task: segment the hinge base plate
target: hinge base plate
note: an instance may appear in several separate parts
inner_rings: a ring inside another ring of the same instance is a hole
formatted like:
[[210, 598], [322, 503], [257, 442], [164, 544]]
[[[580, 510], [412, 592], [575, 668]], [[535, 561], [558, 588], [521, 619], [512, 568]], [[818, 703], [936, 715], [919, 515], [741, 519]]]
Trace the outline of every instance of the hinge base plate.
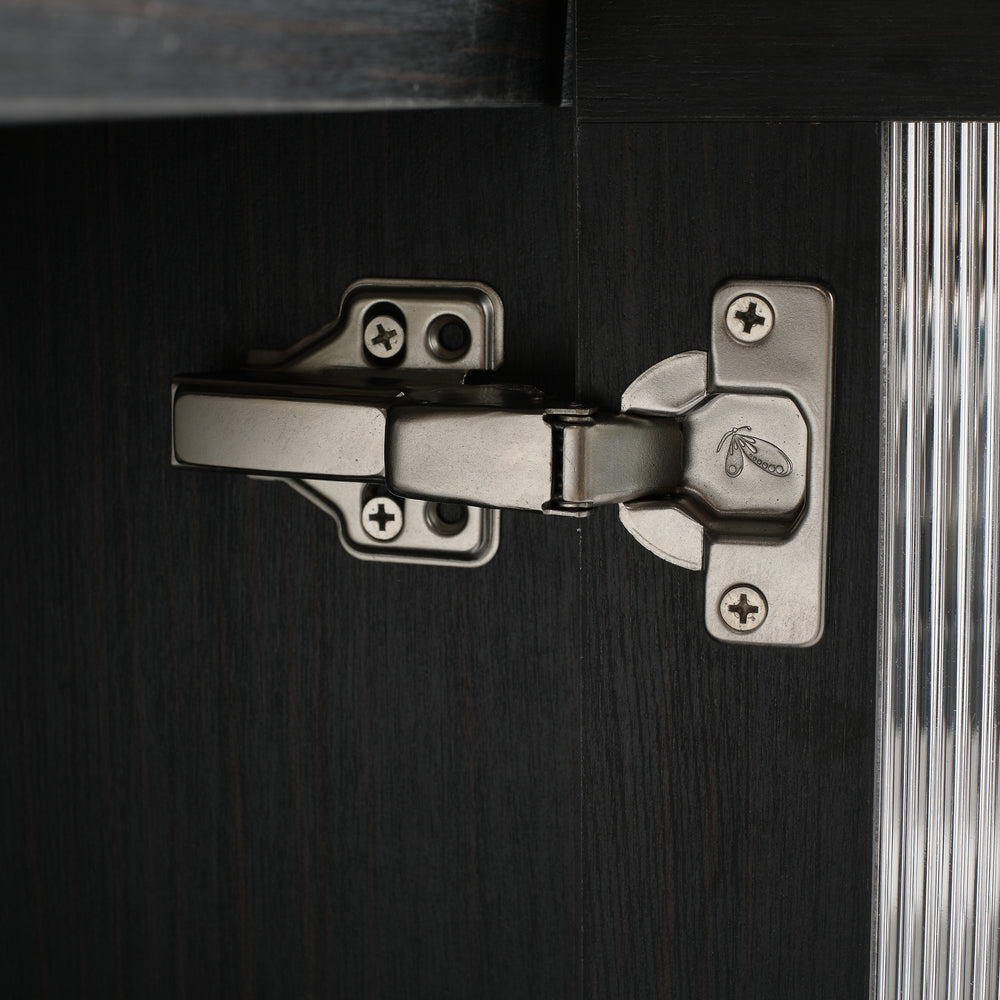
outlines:
[[[252, 352], [247, 365], [254, 371], [329, 378], [330, 372], [402, 386], [437, 380], [444, 385], [461, 385], [471, 371], [494, 370], [503, 359], [503, 305], [498, 295], [488, 286], [475, 282], [377, 279], [356, 281], [344, 292], [339, 318], [284, 352]], [[492, 560], [499, 546], [500, 510], [398, 497], [385, 487], [368, 482], [256, 475], [251, 478], [285, 483], [337, 521], [341, 544], [352, 555], [362, 560], [476, 568]]]

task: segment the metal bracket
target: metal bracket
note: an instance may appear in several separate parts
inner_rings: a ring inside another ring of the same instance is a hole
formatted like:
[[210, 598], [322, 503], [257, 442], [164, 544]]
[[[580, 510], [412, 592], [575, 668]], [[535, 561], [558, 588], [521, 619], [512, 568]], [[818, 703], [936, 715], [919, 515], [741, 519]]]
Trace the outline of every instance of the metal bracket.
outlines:
[[470, 372], [494, 370], [502, 360], [503, 308], [495, 291], [479, 283], [363, 280], [347, 289], [338, 320], [285, 352], [254, 352], [243, 372], [227, 377], [178, 377], [173, 384], [173, 463], [184, 466], [228, 469], [286, 482], [337, 519], [344, 548], [362, 559], [480, 567], [494, 556], [499, 540], [500, 507], [585, 517], [597, 506], [616, 503], [627, 530], [657, 556], [691, 569], [707, 566], [706, 625], [716, 638], [743, 643], [810, 645], [821, 637], [824, 622], [831, 353], [834, 308], [829, 293], [813, 285], [785, 282], [729, 282], [714, 295], [711, 355], [697, 350], [662, 361], [637, 379], [625, 392], [619, 415], [580, 405], [560, 406], [532, 387], [469, 383]]
[[818, 641], [824, 630], [832, 367], [833, 301], [828, 291], [803, 282], [728, 282], [713, 296], [711, 356], [696, 351], [665, 360], [638, 378], [623, 394], [622, 410], [677, 418], [685, 429], [685, 461], [682, 484], [673, 497], [620, 504], [621, 522], [638, 541], [662, 558], [691, 569], [707, 568], [705, 619], [709, 633], [722, 640], [807, 647]]
[[385, 439], [388, 411], [394, 406], [460, 390], [471, 371], [493, 371], [503, 359], [503, 306], [496, 292], [479, 282], [384, 280], [355, 282], [345, 292], [338, 318], [284, 351], [252, 351], [244, 370], [231, 378], [178, 377], [173, 383], [173, 464], [243, 470], [255, 478], [285, 482], [336, 520], [343, 548], [363, 560], [477, 567], [485, 564], [498, 552], [500, 515], [496, 508], [437, 504], [393, 494], [385, 484]]

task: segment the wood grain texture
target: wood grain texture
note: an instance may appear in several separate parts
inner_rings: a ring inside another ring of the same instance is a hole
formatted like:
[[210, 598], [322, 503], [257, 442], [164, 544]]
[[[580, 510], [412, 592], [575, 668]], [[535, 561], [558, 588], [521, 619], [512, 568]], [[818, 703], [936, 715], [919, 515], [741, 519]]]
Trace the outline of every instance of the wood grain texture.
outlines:
[[582, 539], [584, 590], [582, 719], [583, 871], [582, 991], [587, 997], [860, 998], [867, 993], [874, 735], [879, 354], [880, 334], [880, 146], [876, 125], [584, 125], [579, 133], [579, 391], [611, 407], [632, 378], [671, 353], [708, 346], [712, 292], [725, 279], [756, 276], [817, 281], [831, 289], [837, 303], [828, 616], [825, 637], [810, 650], [786, 651], [718, 644], [704, 632], [704, 576], [667, 565], [629, 539], [611, 511], [587, 524]]
[[652, 121], [729, 119], [792, 120], [990, 119], [1000, 115], [1000, 7], [964, 0], [945, 4], [932, 0], [889, 5], [855, 0], [823, 5], [778, 0], [762, 4], [739, 0], [690, 0], [655, 5], [638, 0], [581, 0], [578, 9], [578, 100], [581, 117], [593, 121]]
[[[875, 560], [879, 314], [879, 146], [874, 126], [576, 125], [566, 111], [524, 110], [11, 128], [0, 133], [4, 202], [0, 310], [6, 350], [0, 436], [10, 472], [0, 524], [3, 698], [0, 702], [0, 914], [6, 996], [181, 996], [846, 998], [866, 993], [874, 698]], [[702, 580], [647, 554], [606, 511], [580, 526], [559, 518], [508, 515], [497, 560], [473, 572], [358, 563], [341, 551], [330, 522], [289, 490], [236, 477], [170, 469], [168, 387], [172, 373], [230, 367], [251, 347], [282, 347], [331, 317], [349, 280], [374, 275], [485, 279], [506, 302], [506, 376], [613, 405], [630, 379], [666, 355], [707, 344], [711, 291], [733, 275], [806, 278], [831, 287], [837, 306], [830, 603], [826, 637], [813, 651], [779, 652], [717, 645], [704, 634]]]
[[250, 4], [219, 0], [0, 0], [0, 120], [320, 109], [459, 106], [559, 103], [563, 77], [566, 0], [263, 0]]
[[556, 110], [266, 119], [9, 129], [0, 134], [4, 199], [0, 301], [5, 350], [0, 438], [9, 470], [0, 530], [4, 699], [0, 700], [0, 894], [5, 996], [559, 997], [576, 995], [579, 873], [579, 558], [577, 533], [559, 518], [509, 518], [497, 560], [477, 572], [360, 563], [341, 551], [332, 522], [288, 489], [233, 476], [178, 471], [169, 466], [169, 378], [173, 373], [231, 366], [252, 346], [285, 346], [335, 315], [344, 286], [359, 275], [471, 277], [493, 283], [507, 304], [509, 373], [572, 388], [575, 299], [572, 119]]

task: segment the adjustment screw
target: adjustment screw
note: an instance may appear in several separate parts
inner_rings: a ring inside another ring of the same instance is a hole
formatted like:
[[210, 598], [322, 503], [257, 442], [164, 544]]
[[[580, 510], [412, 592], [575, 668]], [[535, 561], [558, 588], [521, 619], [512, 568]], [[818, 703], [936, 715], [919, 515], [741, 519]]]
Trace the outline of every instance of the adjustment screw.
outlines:
[[390, 541], [399, 535], [403, 527], [403, 513], [401, 505], [393, 499], [385, 496], [377, 496], [370, 499], [363, 505], [361, 515], [363, 528], [368, 535], [377, 541], [386, 542]]
[[733, 300], [728, 307], [726, 314], [726, 325], [733, 338], [744, 345], [759, 342], [768, 336], [774, 326], [774, 311], [769, 302], [761, 296], [752, 294], [744, 294]]
[[719, 609], [721, 618], [727, 626], [737, 632], [751, 632], [759, 628], [766, 618], [768, 611], [767, 604], [763, 594], [757, 589], [747, 585], [737, 585], [727, 590], [720, 600]]
[[379, 359], [386, 359], [394, 357], [400, 353], [405, 343], [405, 333], [401, 324], [391, 316], [380, 315], [373, 318], [366, 324], [363, 336], [365, 348], [372, 357]]

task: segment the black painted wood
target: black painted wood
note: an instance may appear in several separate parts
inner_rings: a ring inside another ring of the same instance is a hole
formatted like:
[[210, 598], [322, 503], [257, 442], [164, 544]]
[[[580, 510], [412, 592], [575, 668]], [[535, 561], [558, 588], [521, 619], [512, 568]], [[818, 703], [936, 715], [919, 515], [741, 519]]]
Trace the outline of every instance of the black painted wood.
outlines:
[[908, 4], [848, 0], [824, 5], [778, 0], [764, 4], [738, 0], [689, 0], [659, 4], [633, 0], [581, 0], [577, 14], [578, 100], [581, 117], [591, 121], [752, 120], [863, 120], [996, 118], [1000, 113], [1000, 7], [967, 0], [912, 0]]
[[567, 0], [265, 0], [249, 5], [217, 0], [106, 3], [95, 0], [0, 0], [0, 120], [349, 108], [464, 106], [558, 103], [562, 88]]
[[507, 304], [509, 373], [572, 389], [575, 315], [572, 119], [560, 111], [261, 119], [9, 129], [0, 134], [4, 197], [0, 305], [5, 348], [0, 439], [8, 471], [1, 522], [0, 633], [0, 932], [5, 996], [561, 997], [575, 995], [578, 964], [580, 596], [578, 535], [560, 518], [508, 519], [499, 557], [485, 570], [463, 571], [360, 563], [341, 551], [332, 522], [285, 487], [170, 468], [168, 385], [172, 373], [232, 366], [251, 346], [284, 346], [334, 316], [345, 284], [361, 275], [471, 277], [494, 283]]
[[869, 125], [586, 125], [579, 131], [579, 394], [613, 407], [625, 385], [652, 364], [682, 350], [708, 347], [711, 295], [728, 278], [755, 276], [812, 280], [828, 286], [836, 296], [836, 368], [828, 615], [825, 637], [810, 650], [786, 651], [718, 644], [704, 632], [704, 577], [669, 566], [628, 538], [611, 511], [590, 520], [582, 534], [584, 589], [582, 707], [582, 992], [589, 997], [844, 998], [866, 996], [868, 975], [875, 669], [878, 418], [880, 319], [880, 151], [877, 127]]

